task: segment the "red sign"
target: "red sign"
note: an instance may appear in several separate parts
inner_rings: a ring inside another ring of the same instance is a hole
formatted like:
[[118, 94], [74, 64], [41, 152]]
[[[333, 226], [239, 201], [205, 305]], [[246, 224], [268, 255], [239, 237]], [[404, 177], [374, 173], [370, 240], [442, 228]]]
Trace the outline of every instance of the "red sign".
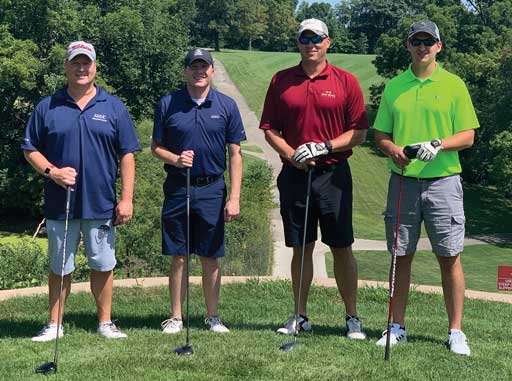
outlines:
[[512, 266], [498, 266], [498, 290], [508, 291], [512, 291]]

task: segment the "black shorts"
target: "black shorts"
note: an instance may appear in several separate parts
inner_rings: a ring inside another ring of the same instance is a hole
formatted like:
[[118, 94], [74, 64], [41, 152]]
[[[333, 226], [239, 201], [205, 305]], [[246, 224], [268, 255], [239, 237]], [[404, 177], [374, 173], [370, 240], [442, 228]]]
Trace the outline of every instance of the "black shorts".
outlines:
[[[317, 229], [319, 221], [323, 243], [332, 247], [339, 248], [349, 247], [354, 241], [352, 222], [352, 181], [350, 168], [346, 159], [336, 165], [313, 169], [306, 235], [306, 243], [317, 241]], [[280, 195], [280, 210], [283, 221], [286, 246], [291, 247], [302, 246], [304, 231], [305, 208], [307, 188], [307, 173], [290, 166], [284, 166], [277, 179], [277, 184]]]

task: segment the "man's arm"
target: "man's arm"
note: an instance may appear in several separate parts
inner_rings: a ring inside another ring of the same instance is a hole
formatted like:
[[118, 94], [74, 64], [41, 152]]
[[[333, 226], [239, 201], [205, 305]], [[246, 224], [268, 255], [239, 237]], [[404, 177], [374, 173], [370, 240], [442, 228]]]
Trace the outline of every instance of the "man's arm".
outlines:
[[389, 156], [393, 161], [395, 165], [399, 168], [404, 168], [410, 163], [410, 159], [405, 155], [403, 151], [403, 147], [400, 147], [394, 144], [392, 137], [388, 134], [379, 130], [375, 130], [375, 140], [377, 145], [385, 155]]
[[444, 151], [459, 151], [464, 149], [469, 148], [473, 145], [475, 132], [472, 128], [471, 130], [467, 130], [459, 132], [448, 138], [441, 140], [441, 149]]
[[127, 153], [120, 157], [120, 170], [122, 187], [121, 190], [121, 199], [116, 207], [116, 218], [113, 225], [120, 225], [129, 222], [133, 214], [133, 198], [135, 175], [135, 161], [133, 153]]
[[[75, 184], [75, 180], [77, 173], [75, 169], [71, 167], [58, 168], [48, 161], [46, 157], [38, 151], [34, 151], [24, 150], [23, 152], [25, 158], [37, 172], [50, 179], [59, 185], [64, 188], [71, 186]], [[47, 167], [51, 169], [49, 174], [44, 173]]]
[[176, 155], [154, 140], [152, 142], [151, 149], [153, 156], [157, 158], [165, 163], [179, 168], [183, 168], [192, 167], [193, 163], [194, 151], [190, 150], [183, 151], [180, 155]]
[[363, 143], [366, 139], [367, 129], [352, 129], [345, 132], [331, 141], [333, 147], [332, 152], [337, 152], [346, 151], [354, 147]]
[[230, 222], [240, 215], [240, 197], [242, 177], [242, 157], [240, 144], [230, 143], [232, 144], [228, 144], [229, 160], [230, 186], [230, 194], [224, 210], [224, 218], [226, 222]]
[[304, 169], [306, 165], [297, 162], [293, 158], [295, 151], [285, 140], [282, 136], [279, 131], [273, 129], [264, 130], [266, 140], [269, 144], [279, 155], [287, 160], [294, 166], [299, 169]]

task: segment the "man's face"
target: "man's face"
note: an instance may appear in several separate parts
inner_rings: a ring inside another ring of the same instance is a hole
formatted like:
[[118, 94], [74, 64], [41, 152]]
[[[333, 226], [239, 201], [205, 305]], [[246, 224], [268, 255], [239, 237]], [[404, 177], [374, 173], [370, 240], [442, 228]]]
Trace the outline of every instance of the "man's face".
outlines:
[[303, 37], [305, 41], [306, 40], [318, 35], [311, 31], [305, 30], [297, 40], [297, 43], [301, 56], [303, 62], [319, 63], [325, 60], [326, 58], [327, 51], [330, 45], [330, 37], [325, 37], [320, 43], [314, 43], [309, 39], [306, 44], [303, 43], [307, 41], [300, 42]]
[[85, 86], [89, 85], [94, 82], [96, 74], [96, 63], [89, 58], [85, 55], [78, 55], [70, 61], [66, 61], [65, 66], [65, 71], [68, 82], [68, 84], [72, 85]]
[[190, 66], [186, 66], [184, 71], [184, 75], [188, 85], [192, 87], [203, 88], [207, 87], [210, 83], [211, 79], [213, 78], [214, 70], [213, 66], [202, 60], [195, 60]]
[[430, 64], [435, 61], [437, 54], [441, 51], [442, 47], [442, 43], [429, 34], [427, 33], [421, 32], [414, 35], [408, 39], [407, 43], [407, 47], [411, 55], [412, 61], [415, 64], [419, 64], [426, 65]]

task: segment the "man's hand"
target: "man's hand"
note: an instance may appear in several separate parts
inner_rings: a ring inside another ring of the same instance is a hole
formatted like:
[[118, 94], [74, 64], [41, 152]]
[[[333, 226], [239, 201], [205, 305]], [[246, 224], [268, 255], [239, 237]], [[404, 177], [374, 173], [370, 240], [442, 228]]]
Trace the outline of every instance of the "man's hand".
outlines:
[[425, 162], [429, 162], [433, 160], [441, 149], [441, 140], [437, 139], [431, 140], [433, 141], [419, 143], [420, 147], [416, 156], [417, 159]]
[[237, 218], [240, 214], [240, 207], [239, 200], [230, 198], [226, 203], [224, 210], [224, 218], [225, 222], [230, 222]]
[[303, 144], [297, 148], [293, 156], [294, 160], [300, 163], [304, 163], [306, 161], [329, 153], [329, 151], [324, 143], [319, 143], [309, 142]]
[[66, 188], [75, 184], [76, 180], [77, 173], [75, 169], [71, 167], [57, 168], [53, 167], [49, 173], [48, 177], [61, 187]]
[[176, 163], [176, 167], [181, 168], [191, 168], [193, 164], [194, 152], [195, 151], [190, 150], [186, 150], [181, 153]]
[[133, 213], [133, 205], [132, 201], [124, 200], [122, 200], [117, 204], [116, 209], [116, 217], [114, 222], [112, 223], [115, 225], [121, 225], [126, 223], [130, 221], [132, 217]]

